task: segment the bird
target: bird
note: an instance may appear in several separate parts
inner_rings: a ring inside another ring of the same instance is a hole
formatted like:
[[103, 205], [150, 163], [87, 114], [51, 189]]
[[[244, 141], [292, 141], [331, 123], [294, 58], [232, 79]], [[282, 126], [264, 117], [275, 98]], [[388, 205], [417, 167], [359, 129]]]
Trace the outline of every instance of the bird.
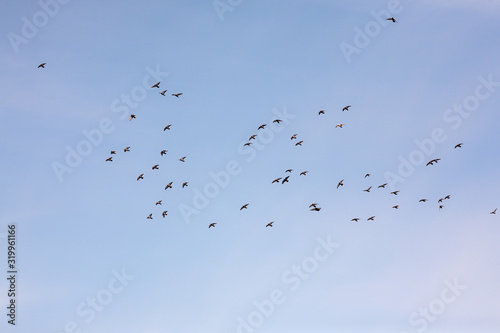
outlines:
[[288, 180], [290, 176], [286, 176], [282, 181], [282, 185], [283, 184], [286, 182], [290, 182]]
[[116, 154], [116, 151], [112, 150], [111, 151], [110, 153], [112, 154]]
[[318, 115], [325, 114], [325, 110], [320, 110], [318, 113]]
[[391, 192], [391, 194], [397, 195], [399, 192], [400, 191], [395, 191]]
[[359, 218], [354, 218], [350, 220], [353, 221], [358, 222], [359, 220]]
[[272, 183], [279, 183], [282, 178], [280, 177], [281, 178], [277, 178], [272, 181]]
[[182, 189], [183, 188], [188, 186], [188, 182], [184, 182], [182, 185]]
[[305, 175], [309, 172], [308, 171], [304, 171], [299, 174], [301, 175]]
[[384, 184], [378, 186], [378, 188], [385, 188], [386, 185], [388, 185], [388, 183], [384, 183]]
[[496, 214], [497, 208], [496, 208], [491, 212], [489, 213], [491, 214]]
[[129, 119], [131, 122], [131, 120], [136, 118], [137, 117], [133, 114], [131, 114]]
[[365, 178], [369, 177], [371, 174], [367, 173], [364, 177]]
[[165, 188], [166, 191], [168, 188], [172, 188], [172, 186], [173, 182], [171, 182], [167, 184]]
[[433, 163], [439, 163], [437, 162], [441, 159], [439, 158], [435, 159], [434, 159], [430, 161], [426, 164], [426, 166], [431, 165], [433, 165]]
[[126, 152], [130, 151], [130, 147], [126, 147], [124, 150], [124, 152]]
[[42, 63], [40, 65], [39, 64], [37, 68], [45, 68], [46, 63], [44, 63], [46, 62]]
[[439, 205], [439, 210], [440, 210], [445, 207], [443, 205]]
[[298, 134], [295, 134], [291, 136], [291, 140], [296, 139]]
[[246, 143], [242, 146], [249, 146], [253, 144], [250, 142]]
[[167, 215], [167, 212], [169, 211], [163, 211], [162, 216], [164, 219]]
[[446, 199], [450, 199], [451, 196], [449, 195], [447, 195], [443, 198]]
[[105, 160], [108, 161], [112, 162], [112, 157], [110, 157]]
[[342, 128], [344, 126], [342, 125], [346, 125], [342, 123], [337, 125], [336, 126], [335, 128], [339, 128], [337, 127]]
[[148, 214], [150, 215], [146, 218], [149, 219], [153, 219], [152, 214]]
[[445, 199], [442, 198], [441, 197], [438, 201], [438, 203], [440, 203]]
[[429, 200], [426, 199], [420, 199], [419, 202], [425, 202]]
[[179, 161], [184, 162], [185, 162], [185, 160], [186, 156], [185, 156], [181, 158], [180, 157]]
[[394, 205], [396, 206], [392, 206], [392, 208], [397, 209], [399, 208], [399, 205]]
[[150, 87], [152, 88], [159, 88], [160, 82], [162, 81], [158, 82], [155, 84]]
[[294, 170], [292, 169], [287, 169], [286, 171], [285, 169], [285, 173], [288, 172], [290, 173]]
[[244, 209], [248, 209], [247, 208], [249, 204], [247, 203], [248, 204], [244, 204], [240, 209], [240, 211]]
[[283, 121], [280, 119], [275, 119], [274, 121], [273, 119], [273, 123], [278, 123], [278, 124]]
[[155, 205], [162, 205], [162, 200], [160, 200], [156, 202]]
[[263, 129], [268, 125], [265, 124], [263, 124], [259, 126], [258, 129], [258, 130]]
[[160, 152], [162, 157], [164, 155], [167, 154], [167, 150], [163, 150]]
[[372, 187], [371, 185], [370, 187], [362, 191], [369, 192], [370, 192], [370, 190]]
[[394, 17], [389, 17], [391, 18], [387, 18], [386, 20], [391, 21], [394, 23], [398, 23], [397, 22]]
[[457, 146], [456, 144], [454, 148], [456, 149], [457, 148], [461, 148], [463, 144], [464, 143], [458, 143]]
[[270, 222], [265, 226], [268, 227], [273, 227], [273, 225], [274, 221]]
[[180, 97], [178, 96], [180, 96], [184, 93], [176, 93], [171, 95], [174, 96], [178, 98]]
[[170, 130], [170, 128], [172, 124], [170, 124], [164, 127], [164, 132], [166, 130]]
[[144, 174], [140, 174], [137, 179], [137, 181], [141, 179], [145, 179], [143, 178]]
[[312, 203], [309, 207], [309, 208], [314, 207], [315, 207], [319, 204], [315, 203]]
[[348, 111], [351, 106], [352, 105], [347, 105], [349, 106], [345, 106], [342, 110], [343, 111]]
[[153, 170], [158, 170], [159, 168], [159, 164], [157, 164], [153, 166], [152, 169]]
[[344, 179], [342, 180], [338, 183], [337, 188], [339, 188], [339, 186], [343, 186], [344, 184], [343, 183]]
[[314, 207], [309, 210], [311, 211], [319, 211], [322, 209], [319, 207]]
[[295, 146], [299, 146], [300, 145], [301, 146], [303, 142], [304, 141], [300, 141], [296, 143]]
[[256, 138], [256, 135], [251, 135], [249, 139], [249, 141]]
[[163, 91], [159, 93], [164, 96], [166, 95], [164, 94], [168, 91], [166, 90]]
[[208, 228], [215, 227], [215, 225], [218, 223], [210, 223]]
[[376, 216], [372, 216], [366, 220], [369, 221], [371, 221], [369, 220], [373, 221], [375, 217]]

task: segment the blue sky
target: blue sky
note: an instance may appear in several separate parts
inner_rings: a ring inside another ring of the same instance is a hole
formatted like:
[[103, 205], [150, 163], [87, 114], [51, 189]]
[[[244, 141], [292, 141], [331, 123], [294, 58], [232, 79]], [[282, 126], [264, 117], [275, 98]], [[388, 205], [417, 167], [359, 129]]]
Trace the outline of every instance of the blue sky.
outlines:
[[[2, 271], [6, 274], [6, 226], [17, 225], [18, 294], [16, 328], [6, 322], [7, 280], [1, 280], [2, 331], [9, 332], [291, 332], [497, 332], [500, 325], [498, 291], [499, 215], [489, 214], [500, 205], [497, 151], [500, 96], [500, 75], [498, 38], [500, 7], [495, 1], [328, 1], [324, 0], [254, 1], [60, 1], [5, 3], [1, 21], [0, 99], [2, 152], [0, 234]], [[289, 184], [271, 184], [273, 179], [286, 176], [285, 169], [292, 169]], [[250, 147], [242, 147], [254, 133], [258, 135]], [[318, 202], [319, 212], [309, 211], [309, 204]], [[440, 211], [438, 199], [450, 194]], [[399, 23], [383, 20], [389, 12]], [[437, 164], [425, 166], [433, 158], [441, 158]], [[104, 162], [114, 149], [113, 162]], [[150, 87], [161, 80], [160, 89]], [[172, 180], [173, 189], [163, 189]]]

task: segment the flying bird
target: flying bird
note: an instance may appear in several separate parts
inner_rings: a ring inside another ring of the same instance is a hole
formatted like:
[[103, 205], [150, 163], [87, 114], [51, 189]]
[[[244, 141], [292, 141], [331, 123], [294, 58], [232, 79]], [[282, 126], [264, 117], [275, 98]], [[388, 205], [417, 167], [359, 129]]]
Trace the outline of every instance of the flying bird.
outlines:
[[36, 68], [45, 68], [46, 63], [42, 63]]
[[167, 212], [169, 211], [163, 211], [162, 216], [164, 219], [167, 215]]
[[164, 155], [167, 154], [167, 150], [163, 150], [160, 152], [162, 157]]
[[294, 170], [292, 169], [287, 169], [286, 171], [285, 169], [285, 173], [288, 172], [290, 173]]
[[352, 105], [347, 105], [349, 106], [345, 106], [342, 110], [343, 111], [348, 111], [351, 106]]
[[325, 110], [320, 110], [318, 113], [318, 115], [325, 114]]
[[273, 183], [279, 183], [282, 178], [280, 177], [281, 178], [276, 178], [276, 179], [271, 182]]
[[308, 171], [304, 171], [299, 174], [301, 175], [305, 175], [309, 172]]
[[215, 225], [218, 223], [210, 223], [208, 228], [215, 227]]
[[283, 180], [282, 183], [283, 184], [286, 182], [290, 182], [288, 180], [290, 176], [286, 176]]
[[245, 204], [240, 208], [240, 212], [242, 209], [247, 209], [247, 208], [249, 204], [247, 204], [249, 203]]
[[337, 125], [336, 126], [335, 128], [339, 128], [337, 127], [342, 128], [344, 126], [342, 125], [346, 125], [342, 123]]
[[392, 206], [392, 208], [397, 209], [399, 208], [399, 205], [394, 205], [396, 206]]
[[322, 209], [319, 207], [314, 207], [309, 210], [311, 211], [319, 211]]
[[165, 128], [164, 126], [164, 132], [166, 130], [170, 130], [171, 124], [167, 125]]
[[253, 144], [250, 142], [246, 143], [242, 146], [249, 146]]
[[337, 190], [339, 187], [339, 186], [343, 186], [344, 184], [343, 183], [344, 179], [340, 181], [337, 186]]
[[463, 144], [464, 143], [460, 143], [454, 146], [456, 147], [453, 148], [457, 149], [455, 148], [461, 148]]
[[419, 202], [425, 202], [429, 200], [426, 199], [420, 199]]
[[273, 222], [269, 222], [266, 226], [267, 227], [273, 227], [274, 220]]
[[385, 188], [386, 185], [388, 185], [388, 183], [384, 183], [384, 184], [378, 186], [378, 188]]
[[491, 214], [496, 214], [497, 209], [496, 208], [491, 212], [489, 213]]
[[367, 173], [364, 177], [365, 178], [369, 177], [371, 174]]
[[394, 23], [398, 23], [397, 22], [394, 17], [389, 17], [391, 18], [387, 18], [386, 20], [391, 21]]
[[130, 147], [126, 147], [124, 150], [124, 152], [126, 152], [130, 151]]
[[359, 218], [354, 218], [350, 220], [353, 221], [358, 222], [359, 220]]
[[108, 161], [112, 162], [112, 160], [113, 162], [112, 157], [110, 157], [105, 160]]
[[394, 191], [392, 192], [390, 193], [396, 195], [401, 191]]
[[295, 146], [299, 146], [300, 145], [301, 146], [303, 142], [304, 141], [300, 141], [296, 143]]
[[273, 119], [273, 123], [278, 123], [278, 124], [283, 121], [280, 119], [275, 119], [274, 121]]
[[373, 221], [375, 217], [376, 216], [372, 216], [366, 220], [369, 221], [371, 221], [369, 220]]
[[439, 163], [437, 162], [441, 159], [439, 158], [435, 159], [434, 159], [430, 161], [426, 164], [426, 166], [433, 165], [435, 163]]
[[162, 205], [162, 200], [160, 200], [156, 202], [155, 205]]
[[295, 134], [291, 136], [291, 140], [296, 139], [298, 134]]
[[165, 188], [166, 191], [168, 188], [172, 188], [172, 186], [173, 182], [171, 182], [167, 184]]
[[370, 192], [370, 190], [372, 187], [371, 185], [370, 187], [362, 191], [369, 192]]
[[446, 195], [444, 198], [446, 201], [446, 199], [450, 199], [451, 196], [450, 195]]
[[263, 124], [259, 126], [258, 129], [258, 130], [263, 129], [268, 125], [265, 124]]
[[178, 98], [180, 97], [178, 96], [180, 96], [184, 93], [180, 92], [182, 93], [176, 93], [171, 95], [174, 96]]
[[319, 204], [315, 203], [312, 203], [309, 207], [309, 208], [314, 207], [315, 207]]
[[148, 214], [150, 215], [146, 218], [149, 219], [153, 219], [152, 214]]
[[256, 138], [256, 135], [251, 135], [249, 139], [249, 141]]
[[445, 199], [442, 198], [441, 197], [438, 201], [438, 203], [440, 203]]
[[445, 207], [442, 205], [440, 205], [439, 207], [439, 211], [440, 210]]
[[131, 122], [131, 120], [136, 118], [137, 117], [133, 114], [131, 114], [129, 119]]
[[186, 156], [185, 156], [181, 158], [180, 157], [179, 161], [184, 162], [185, 162], [185, 160]]
[[182, 189], [183, 188], [188, 186], [188, 182], [184, 182], [182, 185]]
[[109, 153], [113, 154], [116, 154], [116, 151], [113, 150]]
[[166, 95], [164, 94], [168, 91], [166, 90], [163, 91], [159, 93], [164, 96]]
[[158, 82], [155, 84], [150, 87], [152, 88], [159, 88], [160, 82], [162, 81]]
[[143, 178], [144, 174], [140, 174], [137, 179], [137, 181], [141, 179], [145, 179]]
[[159, 168], [159, 164], [155, 165], [152, 167], [152, 170], [158, 170]]

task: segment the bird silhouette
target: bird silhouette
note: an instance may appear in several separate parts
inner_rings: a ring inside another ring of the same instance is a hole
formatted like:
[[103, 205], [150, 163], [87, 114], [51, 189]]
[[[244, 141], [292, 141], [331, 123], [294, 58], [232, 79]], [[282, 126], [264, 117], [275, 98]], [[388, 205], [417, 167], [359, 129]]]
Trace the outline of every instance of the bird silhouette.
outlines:
[[307, 171], [303, 171], [299, 174], [301, 175], [305, 175], [309, 172]]
[[182, 93], [176, 93], [171, 95], [174, 96], [178, 98], [180, 97], [178, 96], [180, 96], [184, 93], [180, 92]]
[[336, 124], [335, 128], [342, 128], [345, 124], [342, 123], [337, 125]]
[[167, 150], [163, 150], [160, 152], [161, 156], [162, 156], [166, 154], [167, 154]]
[[249, 141], [256, 138], [256, 135], [251, 135], [248, 141]]
[[311, 211], [319, 211], [322, 209], [319, 207], [314, 207], [309, 210]]
[[131, 122], [131, 120], [136, 118], [137, 117], [133, 114], [131, 114], [129, 119]]
[[293, 134], [295, 135], [292, 135], [290, 139], [292, 139], [290, 140], [296, 139], [298, 134]]
[[210, 223], [208, 228], [215, 227], [215, 225], [218, 223]]
[[446, 195], [444, 198], [446, 201], [446, 199], [450, 199], [451, 196], [450, 195]]
[[496, 208], [491, 212], [489, 213], [491, 214], [496, 214], [497, 208]]
[[110, 157], [105, 160], [108, 161], [112, 162], [112, 160], [113, 162], [112, 157]]
[[370, 187], [362, 191], [369, 192], [370, 192], [370, 190], [372, 187], [371, 185]]
[[168, 183], [165, 187], [165, 190], [169, 189], [167, 188], [172, 188], [172, 186], [173, 182]]
[[440, 210], [445, 207], [443, 205], [439, 205], [439, 210]]
[[425, 202], [429, 200], [426, 199], [420, 199], [419, 202]]
[[265, 124], [263, 124], [259, 126], [258, 129], [258, 130], [263, 129], [268, 125]]
[[392, 208], [397, 209], [399, 208], [399, 205], [394, 205], [396, 206], [392, 206]]
[[396, 195], [401, 191], [394, 191], [392, 192], [390, 193]]
[[282, 185], [283, 184], [286, 182], [290, 182], [288, 180], [290, 176], [286, 176], [282, 181]]
[[242, 146], [249, 146], [253, 144], [250, 142], [246, 143]]
[[273, 123], [278, 123], [278, 124], [283, 121], [280, 119], [275, 119], [274, 121], [273, 119]]
[[182, 185], [182, 189], [183, 188], [188, 186], [188, 182], [184, 182]]
[[286, 171], [285, 169], [285, 173], [288, 172], [290, 173], [294, 170], [292, 169], [287, 169]]
[[385, 188], [386, 185], [388, 185], [388, 183], [384, 183], [384, 184], [378, 186], [378, 188]]
[[309, 208], [314, 207], [315, 207], [319, 204], [317, 203], [312, 203], [309, 207]]
[[348, 111], [351, 106], [352, 105], [347, 105], [349, 106], [345, 106], [342, 110], [343, 111]]
[[367, 173], [364, 177], [365, 178], [369, 177], [371, 174]]
[[455, 148], [461, 148], [463, 144], [464, 143], [460, 143], [454, 146], [456, 147], [453, 148], [457, 149]]
[[249, 204], [247, 203], [248, 204], [244, 204], [240, 209], [240, 211], [244, 209], [248, 209], [247, 208]]
[[394, 17], [390, 17], [392, 18], [388, 18], [385, 20], [392, 21], [393, 23], [397, 23], [397, 22]]
[[158, 82], [155, 84], [150, 87], [152, 88], [159, 88], [160, 82], [162, 81]]
[[39, 64], [37, 68], [45, 68], [46, 63], [44, 63], [46, 62], [42, 63], [40, 65]]
[[153, 219], [152, 214], [148, 214], [150, 215], [146, 218], [149, 219]]
[[126, 147], [124, 150], [124, 152], [126, 152], [130, 151], [130, 147]]
[[155, 205], [162, 205], [162, 200], [160, 200], [156, 202]]
[[273, 227], [274, 220], [273, 222], [269, 222], [266, 226], [267, 227]]
[[350, 220], [353, 221], [357, 222], [361, 219], [357, 218], [354, 218]]
[[166, 90], [163, 91], [159, 93], [164, 96], [166, 95], [164, 94], [168, 91]]
[[159, 164], [157, 164], [153, 166], [152, 169], [153, 170], [158, 170], [159, 168]]
[[304, 141], [300, 141], [296, 143], [295, 146], [301, 146], [303, 142]]
[[167, 215], [167, 212], [169, 211], [163, 211], [162, 216], [164, 219]]
[[170, 124], [164, 127], [164, 131], [169, 130], [170, 130], [170, 128], [172, 124]]
[[325, 114], [325, 110], [320, 110], [318, 113], [318, 115]]
[[111, 151], [110, 153], [112, 154], [116, 154], [116, 151], [112, 150]]
[[272, 183], [279, 183], [282, 178], [280, 177], [281, 178], [277, 178], [272, 181]]
[[373, 221], [375, 217], [376, 216], [371, 216], [371, 217], [366, 220], [368, 221]]
[[340, 181], [337, 185], [337, 189], [340, 187], [338, 186], [343, 186], [344, 184], [343, 183], [344, 179]]
[[143, 175], [144, 177], [144, 174], [140, 174], [137, 179], [137, 181], [141, 179], [144, 179]]
[[185, 156], [181, 158], [180, 157], [179, 161], [184, 162], [185, 162], [185, 160], [186, 156]]

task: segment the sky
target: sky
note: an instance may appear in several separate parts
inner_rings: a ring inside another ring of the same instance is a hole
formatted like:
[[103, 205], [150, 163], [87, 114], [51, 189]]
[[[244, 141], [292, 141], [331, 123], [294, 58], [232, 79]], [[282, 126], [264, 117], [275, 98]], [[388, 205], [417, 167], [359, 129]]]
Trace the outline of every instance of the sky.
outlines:
[[[500, 209], [498, 134], [500, 95], [499, 34], [500, 3], [486, 0], [381, 0], [275, 0], [101, 1], [45, 0], [4, 3], [0, 23], [0, 133], [2, 152], [0, 179], [0, 269], [6, 278], [0, 279], [1, 332], [106, 332], [141, 333], [186, 332], [272, 332], [441, 333], [498, 332], [500, 224]], [[15, 227], [15, 296], [9, 296], [8, 237], [9, 226]], [[15, 304], [15, 320], [9, 316], [11, 301]], [[320, 211], [309, 210], [314, 202]]]

